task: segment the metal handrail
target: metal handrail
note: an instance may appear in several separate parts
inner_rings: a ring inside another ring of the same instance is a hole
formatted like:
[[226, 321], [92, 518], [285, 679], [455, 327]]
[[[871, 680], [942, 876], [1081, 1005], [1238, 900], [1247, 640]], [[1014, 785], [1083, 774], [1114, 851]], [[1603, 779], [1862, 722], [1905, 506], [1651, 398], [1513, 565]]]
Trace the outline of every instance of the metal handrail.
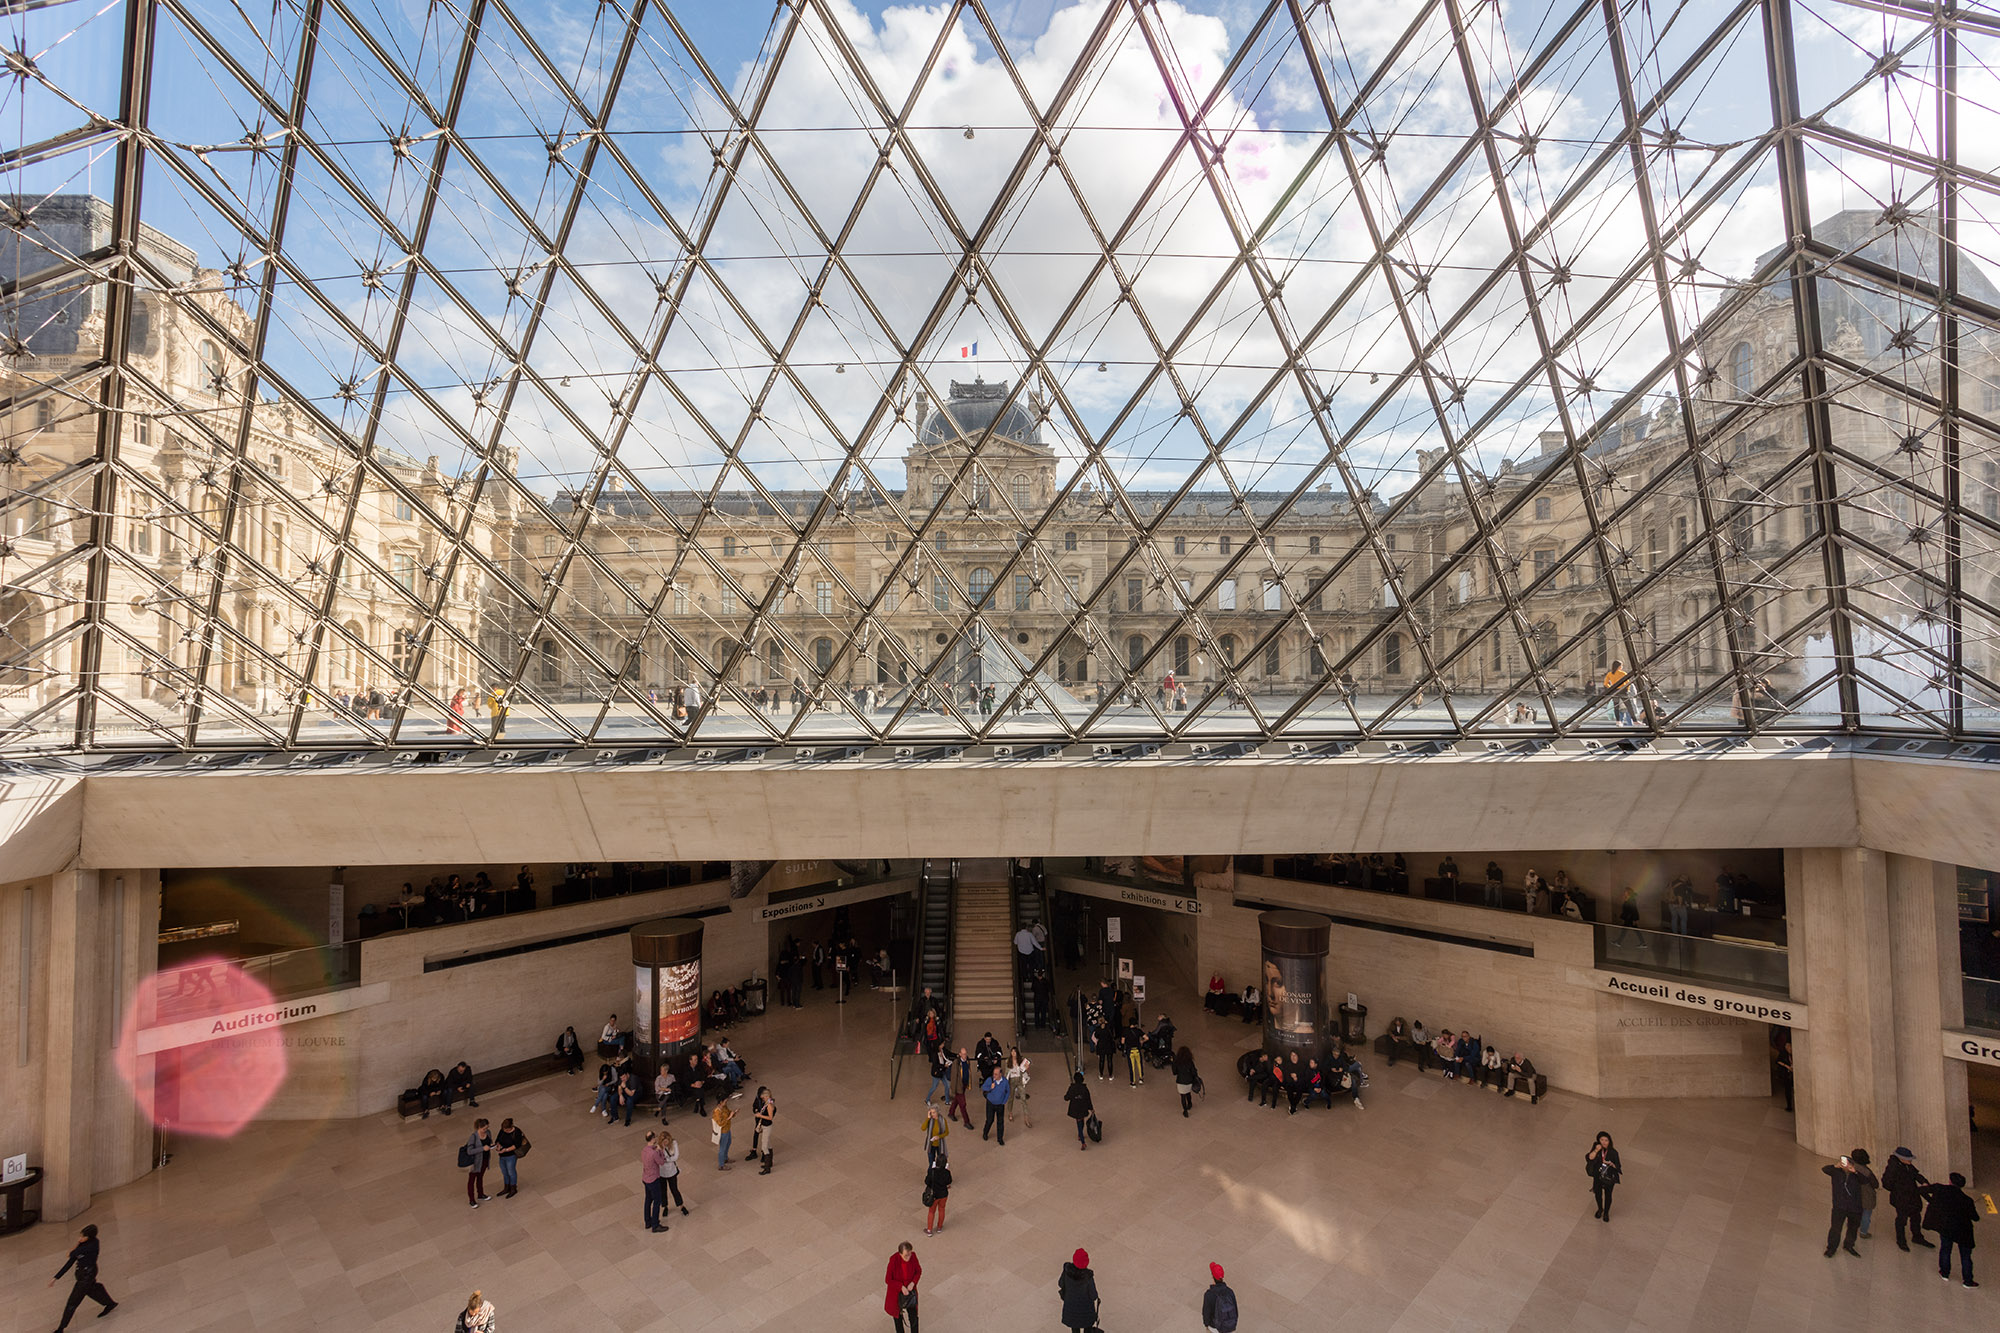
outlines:
[[1048, 965], [1051, 978], [1051, 1021], [1055, 1026], [1066, 1065], [1065, 1083], [1073, 1076], [1078, 1067], [1076, 1043], [1077, 1035], [1072, 1025], [1065, 1020], [1063, 1006], [1056, 1002], [1053, 984], [1056, 940], [1054, 926], [1053, 898], [1044, 862], [1037, 860], [1032, 871], [1037, 877], [1038, 890], [1042, 906], [1042, 919], [1049, 933]]

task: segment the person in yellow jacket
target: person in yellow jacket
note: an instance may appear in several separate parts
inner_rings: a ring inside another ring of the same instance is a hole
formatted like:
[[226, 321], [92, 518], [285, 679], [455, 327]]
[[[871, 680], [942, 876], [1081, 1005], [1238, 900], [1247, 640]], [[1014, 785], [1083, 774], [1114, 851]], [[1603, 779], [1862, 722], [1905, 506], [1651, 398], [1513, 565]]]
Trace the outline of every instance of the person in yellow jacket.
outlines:
[[1603, 691], [1611, 702], [1614, 722], [1630, 724], [1634, 719], [1632, 706], [1626, 687], [1630, 675], [1622, 669], [1622, 663], [1614, 660], [1603, 678]]
[[491, 739], [496, 742], [503, 738], [508, 709], [505, 699], [505, 687], [497, 687], [489, 692], [486, 702], [491, 722]]
[[927, 1162], [933, 1165], [944, 1152], [944, 1142], [950, 1131], [950, 1122], [942, 1118], [934, 1104], [929, 1106], [922, 1125], [927, 1153]]
[[729, 1155], [732, 1137], [731, 1130], [733, 1112], [726, 1100], [720, 1100], [711, 1115], [712, 1125], [712, 1138], [718, 1149], [718, 1169], [724, 1171], [730, 1170]]

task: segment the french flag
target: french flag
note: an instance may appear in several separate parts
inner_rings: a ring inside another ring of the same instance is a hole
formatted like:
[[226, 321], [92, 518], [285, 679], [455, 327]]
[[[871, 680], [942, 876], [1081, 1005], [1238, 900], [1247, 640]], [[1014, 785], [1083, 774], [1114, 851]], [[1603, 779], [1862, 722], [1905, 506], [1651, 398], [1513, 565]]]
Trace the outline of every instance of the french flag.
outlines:
[[978, 352], [978, 345], [976, 342], [968, 346], [961, 346], [960, 351], [961, 359], [977, 358]]

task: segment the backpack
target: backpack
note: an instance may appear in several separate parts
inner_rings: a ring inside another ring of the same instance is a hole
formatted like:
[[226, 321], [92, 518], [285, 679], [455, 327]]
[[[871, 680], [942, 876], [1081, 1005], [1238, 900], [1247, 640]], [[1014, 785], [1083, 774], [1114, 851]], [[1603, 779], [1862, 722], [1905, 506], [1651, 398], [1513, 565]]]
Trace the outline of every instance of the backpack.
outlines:
[[1226, 1285], [1218, 1284], [1213, 1326], [1218, 1333], [1234, 1333], [1238, 1325], [1238, 1313], [1237, 1304], [1232, 1290]]

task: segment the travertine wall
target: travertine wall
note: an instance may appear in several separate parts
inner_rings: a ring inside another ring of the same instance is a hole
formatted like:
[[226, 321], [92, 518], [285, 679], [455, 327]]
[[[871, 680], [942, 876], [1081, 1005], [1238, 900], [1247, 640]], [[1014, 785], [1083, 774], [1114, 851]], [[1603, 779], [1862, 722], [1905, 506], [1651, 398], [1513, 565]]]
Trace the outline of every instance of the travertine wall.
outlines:
[[1205, 893], [1200, 926], [1201, 984], [1219, 970], [1234, 991], [1256, 974], [1261, 955], [1254, 907], [1236, 905], [1236, 898], [1533, 947], [1533, 957], [1336, 924], [1331, 931], [1327, 992], [1336, 1002], [1352, 991], [1367, 1008], [1370, 1043], [1397, 1016], [1425, 1022], [1434, 1032], [1446, 1025], [1527, 1054], [1554, 1085], [1591, 1096], [1696, 1096], [1763, 1095], [1769, 1091], [1765, 1028], [1623, 997], [1606, 995], [1571, 978], [1593, 967], [1591, 931], [1576, 922], [1239, 874], [1235, 895]]

